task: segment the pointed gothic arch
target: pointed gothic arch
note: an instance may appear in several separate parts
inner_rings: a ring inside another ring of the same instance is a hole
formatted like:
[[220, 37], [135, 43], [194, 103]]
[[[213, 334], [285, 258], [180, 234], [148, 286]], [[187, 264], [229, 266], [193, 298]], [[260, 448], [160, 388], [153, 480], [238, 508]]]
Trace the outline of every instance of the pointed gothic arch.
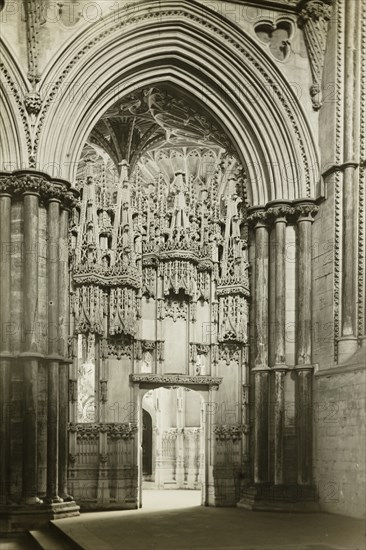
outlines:
[[20, 167], [26, 167], [31, 153], [31, 133], [25, 100], [27, 93], [30, 89], [30, 85], [6, 42], [1, 37], [0, 42], [0, 70], [2, 77], [0, 80], [0, 102], [1, 106], [0, 113], [0, 156], [1, 170], [11, 171]]
[[133, 90], [156, 83], [169, 82], [203, 102], [230, 137], [248, 174], [249, 184], [248, 194], [250, 204], [262, 204], [274, 199], [290, 199], [314, 196], [318, 175], [317, 153], [315, 143], [302, 109], [289, 84], [262, 48], [245, 32], [213, 11], [195, 2], [175, 0], [167, 6], [155, 0], [145, 1], [126, 7], [117, 19], [111, 13], [92, 27], [82, 31], [71, 39], [57, 59], [52, 61], [40, 84], [40, 94], [45, 97], [38, 119], [35, 137], [35, 147], [38, 167], [73, 181], [82, 148], [90, 131], [101, 116], [113, 103]]

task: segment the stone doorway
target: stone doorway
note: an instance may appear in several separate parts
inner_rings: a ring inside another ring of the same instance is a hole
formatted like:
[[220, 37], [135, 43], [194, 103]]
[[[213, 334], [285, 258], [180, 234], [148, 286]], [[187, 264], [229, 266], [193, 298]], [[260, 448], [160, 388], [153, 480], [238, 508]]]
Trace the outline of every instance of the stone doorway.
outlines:
[[206, 448], [205, 409], [205, 401], [198, 391], [182, 387], [161, 387], [145, 391], [141, 400], [141, 409], [139, 437], [139, 481], [140, 507], [151, 504], [155, 499], [164, 499], [163, 491], [171, 492], [178, 507], [183, 502], [196, 507], [198, 503], [205, 504]]
[[152, 473], [153, 451], [153, 436], [152, 419], [151, 415], [147, 410], [143, 408], [142, 411], [143, 432], [142, 437], [142, 471], [143, 481], [152, 481]]

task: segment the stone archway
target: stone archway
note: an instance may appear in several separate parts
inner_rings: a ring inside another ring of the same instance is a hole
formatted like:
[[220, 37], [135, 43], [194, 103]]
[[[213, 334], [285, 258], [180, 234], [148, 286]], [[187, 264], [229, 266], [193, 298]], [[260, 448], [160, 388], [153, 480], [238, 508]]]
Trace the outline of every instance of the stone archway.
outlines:
[[[115, 21], [112, 14], [74, 39], [46, 71], [40, 86], [40, 94], [47, 89], [47, 97], [40, 111], [35, 131], [36, 163], [44, 170], [74, 181], [77, 164], [86, 138], [101, 115], [119, 99], [137, 89], [166, 81], [173, 83], [202, 101], [221, 123], [235, 145], [241, 162], [246, 169], [249, 180], [249, 200], [251, 204], [263, 204], [274, 199], [290, 199], [313, 195], [318, 177], [317, 154], [313, 137], [293, 91], [269, 57], [248, 35], [224, 18], [199, 4], [179, 0], [168, 11], [157, 1], [143, 1], [123, 10], [123, 17]], [[66, 82], [77, 82], [77, 88], [71, 90], [72, 97], [63, 91]], [[56, 126], [61, 130], [57, 136], [52, 130]], [[159, 20], [159, 27], [154, 27], [154, 20]], [[277, 174], [272, 170], [275, 165], [279, 168]], [[168, 57], [166, 51], [174, 52]]]
[[[283, 415], [285, 365], [283, 361], [284, 322], [283, 289], [277, 283], [274, 302], [280, 304], [280, 328], [276, 336], [276, 369], [269, 369], [268, 336], [263, 329], [272, 314], [268, 309], [269, 231], [273, 225], [280, 245], [276, 250], [276, 274], [283, 274], [285, 233], [288, 225], [296, 228], [299, 238], [299, 281], [298, 347], [296, 361], [299, 365], [298, 386], [299, 406], [306, 411], [298, 443], [309, 450], [309, 410], [311, 337], [309, 333], [311, 222], [316, 210], [314, 199], [318, 177], [316, 148], [306, 120], [290, 86], [274, 63], [250, 36], [225, 19], [196, 3], [179, 0], [168, 13], [160, 2], [146, 1], [126, 8], [124, 22], [113, 22], [110, 17], [74, 36], [45, 72], [39, 85], [40, 102], [35, 97], [28, 114], [21, 108], [25, 127], [31, 123], [27, 144], [30, 172], [16, 172], [2, 176], [4, 234], [10, 235], [12, 215], [24, 212], [23, 224], [16, 235], [25, 242], [44, 246], [45, 234], [49, 243], [60, 241], [67, 249], [68, 213], [78, 200], [61, 176], [75, 184], [77, 169], [85, 143], [99, 120], [111, 108], [137, 91], [167, 83], [202, 104], [227, 137], [244, 169], [247, 193], [246, 206], [255, 206], [248, 221], [255, 227], [251, 261], [255, 266], [254, 296], [252, 315], [259, 319], [249, 360], [243, 330], [238, 347], [232, 321], [221, 327], [221, 344], [210, 340], [210, 350], [196, 337], [186, 343], [186, 365], [198, 365], [197, 356], [210, 354], [216, 373], [226, 369], [228, 387], [221, 393], [223, 402], [234, 406], [220, 409], [221, 420], [214, 437], [224, 446], [237, 449], [249, 431], [248, 366], [253, 367], [256, 418], [254, 428], [255, 482], [268, 482], [268, 380], [271, 372], [277, 387], [277, 430], [275, 438], [279, 471], [283, 473], [281, 419]], [[75, 406], [78, 350], [73, 345], [67, 352], [68, 286], [67, 262], [53, 262], [50, 245], [42, 270], [34, 259], [17, 268], [18, 279], [11, 280], [11, 270], [5, 269], [5, 286], [10, 289], [22, 275], [26, 283], [26, 293], [18, 289], [20, 306], [16, 319], [26, 318], [25, 332], [29, 333], [36, 304], [45, 302], [45, 279], [50, 288], [48, 308], [44, 307], [42, 315], [50, 325], [63, 318], [62, 343], [58, 348], [29, 338], [24, 347], [16, 340], [4, 352], [32, 366], [24, 375], [29, 409], [34, 412], [27, 420], [36, 435], [37, 413], [37, 374], [43, 365], [49, 365], [51, 374], [45, 393], [49, 393], [50, 415], [55, 423], [60, 416], [61, 433], [48, 429], [48, 497], [57, 501], [57, 439], [62, 447], [62, 474], [65, 479], [67, 453], [65, 449], [67, 394], [65, 374], [67, 361], [73, 361], [70, 389], [71, 411]], [[111, 355], [110, 370], [123, 366], [124, 405], [132, 402], [133, 389], [128, 384], [130, 363], [141, 362], [140, 351], [153, 341], [156, 366], [165, 363], [161, 337], [140, 336], [132, 343], [129, 325], [126, 338], [108, 345], [102, 337], [106, 299], [104, 289], [109, 283], [101, 272], [96, 275], [81, 269], [72, 302], [79, 328], [76, 333], [72, 324], [71, 334], [86, 332], [93, 334], [86, 344], [99, 350], [97, 389], [102, 403], [110, 390], [104, 360]], [[70, 425], [71, 451], [88, 444], [94, 450], [98, 484], [92, 487], [93, 498], [104, 505], [109, 498], [106, 483], [108, 447], [123, 447], [126, 455], [133, 453], [135, 428], [133, 414], [129, 422], [102, 422], [87, 426]], [[225, 215], [220, 227], [237, 246], [234, 260], [247, 261], [238, 225], [248, 226], [237, 210], [238, 202], [232, 188], [226, 195]], [[220, 288], [222, 309], [248, 295], [247, 277], [241, 265], [239, 275], [222, 283]], [[36, 446], [25, 428], [24, 439], [25, 450], [31, 457], [29, 481], [22, 490], [31, 505], [38, 503]], [[230, 486], [230, 504], [237, 501], [238, 472], [228, 477], [224, 467], [215, 471], [224, 494]], [[136, 272], [130, 272], [117, 284], [127, 302], [137, 297]], [[209, 261], [202, 267], [204, 258], [190, 256], [182, 258], [193, 274], [214, 272]], [[127, 319], [118, 311], [118, 300], [113, 316], [113, 330], [125, 336]], [[72, 100], [62, 90], [67, 80], [81, 84]], [[299, 466], [299, 482], [311, 483], [307, 460]], [[166, 282], [177, 295], [183, 288], [191, 298], [189, 284], [169, 282], [170, 272]], [[128, 180], [127, 159], [122, 159], [119, 175], [121, 186]], [[175, 320], [182, 313], [173, 304], [166, 316]], [[77, 452], [71, 452], [69, 470], [74, 478]], [[193, 317], [195, 308], [181, 299], [178, 303]], [[62, 393], [61, 407], [51, 406], [60, 386]], [[205, 323], [217, 323], [217, 303]], [[165, 259], [169, 270], [174, 263], [170, 251]], [[183, 372], [180, 365], [178, 375], [201, 376], [196, 372]], [[136, 480], [135, 464], [131, 462], [130, 479]], [[63, 366], [62, 383], [58, 383], [58, 364]], [[176, 188], [182, 187], [181, 174], [176, 173]], [[116, 483], [112, 500], [123, 490]], [[248, 467], [248, 443], [244, 443], [246, 462]], [[222, 504], [224, 499], [216, 500], [216, 492], [211, 504]], [[140, 245], [138, 236], [133, 242], [136, 251]], [[87, 301], [93, 306], [87, 312], [83, 308]], [[127, 506], [136, 506], [133, 494]], [[108, 243], [108, 234], [97, 234]], [[11, 318], [7, 307], [5, 323]], [[145, 42], [146, 33], [150, 33], [151, 41]], [[94, 330], [84, 331], [89, 322]], [[152, 23], [157, 20], [161, 22], [158, 28]], [[91, 236], [96, 226], [90, 224]], [[223, 252], [219, 259], [229, 259]], [[174, 53], [167, 57], [166, 48]], [[281, 167], [276, 174], [272, 167]]]

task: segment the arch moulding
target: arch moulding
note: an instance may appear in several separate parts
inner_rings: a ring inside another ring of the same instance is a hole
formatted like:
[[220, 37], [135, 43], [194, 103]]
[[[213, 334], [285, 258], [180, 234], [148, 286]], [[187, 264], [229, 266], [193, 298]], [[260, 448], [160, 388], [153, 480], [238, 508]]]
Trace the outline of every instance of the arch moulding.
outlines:
[[196, 2], [180, 0], [163, 3], [153, 0], [145, 0], [122, 10], [118, 19], [112, 14], [73, 37], [46, 70], [38, 89], [43, 102], [35, 124], [34, 145], [36, 167], [56, 177], [63, 177], [73, 182], [83, 146], [90, 132], [102, 114], [115, 102], [132, 91], [145, 86], [166, 82], [172, 83], [205, 104], [231, 139], [246, 170], [248, 178], [248, 198], [251, 205], [264, 204], [270, 200], [314, 197], [318, 176], [318, 162], [316, 146], [304, 113], [293, 91], [278, 68], [258, 44], [235, 25], [216, 13]]

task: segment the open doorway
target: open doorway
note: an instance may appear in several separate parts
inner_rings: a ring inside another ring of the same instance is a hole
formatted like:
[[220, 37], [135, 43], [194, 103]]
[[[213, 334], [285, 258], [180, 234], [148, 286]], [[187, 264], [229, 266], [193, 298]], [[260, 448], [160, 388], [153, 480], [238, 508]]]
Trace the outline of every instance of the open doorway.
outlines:
[[182, 387], [173, 388], [159, 388], [147, 391], [142, 400], [141, 468], [140, 476], [141, 484], [141, 503], [144, 508], [157, 507], [165, 503], [171, 507], [199, 506], [203, 501], [202, 487], [204, 483], [205, 475], [204, 401], [199, 392]]

